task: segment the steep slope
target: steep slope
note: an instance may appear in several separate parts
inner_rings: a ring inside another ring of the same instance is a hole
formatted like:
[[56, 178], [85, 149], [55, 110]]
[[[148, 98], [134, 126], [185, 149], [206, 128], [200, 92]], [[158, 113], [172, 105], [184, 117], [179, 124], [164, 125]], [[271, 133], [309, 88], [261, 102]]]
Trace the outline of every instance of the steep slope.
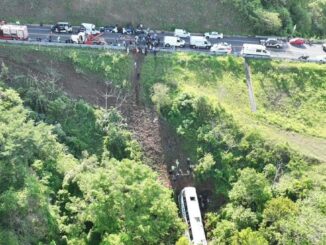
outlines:
[[29, 1], [15, 0], [5, 0], [0, 2], [0, 8], [7, 10], [2, 13], [1, 18], [14, 21], [18, 20], [31, 23], [52, 23], [58, 21], [69, 21], [77, 25], [83, 22], [92, 22], [98, 25], [108, 25], [133, 23], [135, 25], [142, 23], [152, 28], [164, 30], [170, 30], [177, 27], [182, 28], [186, 28], [193, 31], [216, 30], [231, 33], [250, 33], [251, 27], [247, 25], [243, 15], [229, 4], [225, 2], [212, 0], [200, 1], [185, 0], [177, 1], [164, 0], [152, 1], [138, 0], [134, 1], [126, 0], [99, 0], [95, 1], [81, 0], [64, 1], [66, 0], [46, 1], [33, 0]]

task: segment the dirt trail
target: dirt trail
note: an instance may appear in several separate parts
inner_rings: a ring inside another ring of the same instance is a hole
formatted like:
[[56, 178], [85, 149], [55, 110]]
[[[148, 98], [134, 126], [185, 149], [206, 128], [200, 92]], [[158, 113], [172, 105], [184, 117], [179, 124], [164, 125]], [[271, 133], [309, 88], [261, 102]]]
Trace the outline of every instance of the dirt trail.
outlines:
[[[142, 65], [144, 60], [144, 55], [139, 53], [133, 54], [134, 62], [134, 69], [132, 77], [132, 85], [134, 93], [133, 99], [133, 103], [130, 103], [128, 109], [124, 114], [128, 121], [128, 124], [135, 137], [142, 147], [145, 155], [145, 162], [153, 168], [159, 175], [160, 180], [167, 186], [173, 189], [176, 195], [179, 193], [181, 189], [187, 186], [196, 186], [198, 194], [202, 196], [206, 201], [209, 197], [215, 205], [210, 205], [210, 208], [215, 208], [225, 201], [216, 197], [211, 191], [213, 189], [212, 185], [209, 181], [205, 183], [196, 183], [191, 172], [189, 170], [189, 163], [187, 159], [189, 156], [183, 147], [185, 142], [178, 136], [175, 130], [168, 123], [165, 119], [160, 117], [156, 111], [152, 108], [146, 107], [142, 102], [140, 96], [142, 93], [142, 87], [140, 82]], [[171, 175], [171, 167], [176, 164], [177, 160], [179, 163], [179, 169], [177, 176], [175, 172]]]

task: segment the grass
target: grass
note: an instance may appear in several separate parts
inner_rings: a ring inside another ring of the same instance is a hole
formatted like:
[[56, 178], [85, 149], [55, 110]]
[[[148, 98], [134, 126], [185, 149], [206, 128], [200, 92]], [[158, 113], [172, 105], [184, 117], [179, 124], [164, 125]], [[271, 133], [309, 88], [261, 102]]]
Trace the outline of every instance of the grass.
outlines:
[[21, 61], [25, 58], [23, 56], [29, 53], [42, 56], [46, 55], [50, 57], [49, 61], [72, 62], [77, 72], [86, 74], [90, 72], [101, 76], [103, 80], [112, 82], [113, 84], [122, 88], [128, 88], [130, 84], [128, 84], [132, 71], [133, 60], [130, 56], [123, 52], [117, 51], [108, 51], [88, 49], [82, 49], [66, 47], [65, 48], [32, 46], [23, 46], [7, 44], [1, 44], [0, 48], [3, 48], [2, 53], [5, 53], [17, 61]]
[[[103, 150], [103, 132], [98, 123], [101, 114], [100, 110], [96, 109], [80, 99], [79, 94], [84, 94], [93, 93], [95, 87], [104, 88], [96, 84], [110, 79], [116, 86], [126, 88], [129, 84], [125, 81], [129, 80], [132, 67], [132, 61], [131, 57], [119, 52], [112, 53], [106, 52], [72, 49], [47, 48], [13, 46], [9, 45], [0, 45], [0, 65], [2, 60], [5, 66], [9, 67], [10, 80], [8, 80], [7, 85], [15, 88], [20, 94], [24, 101], [24, 104], [35, 112], [30, 115], [38, 121], [43, 120], [51, 124], [55, 125], [54, 130], [61, 142], [65, 143], [74, 155], [80, 157], [83, 151], [87, 150], [89, 154], [96, 154], [100, 156]], [[64, 79], [73, 88], [68, 91], [61, 90], [61, 83]], [[66, 93], [73, 94], [75, 99], [71, 99]], [[78, 72], [86, 75], [84, 76], [79, 76]], [[94, 76], [95, 72], [99, 76]], [[53, 82], [58, 79], [58, 83]], [[87, 84], [84, 83], [87, 78]]]
[[73, 0], [69, 1], [63, 0], [50, 1], [32, 0], [28, 1], [20, 0], [4, 0], [0, 2], [0, 8], [4, 10], [1, 17], [8, 20], [13, 21], [19, 20], [26, 23], [53, 23], [59, 21], [69, 21], [74, 24], [78, 25], [83, 22], [92, 22], [98, 25], [119, 24], [133, 23], [135, 25], [142, 23], [152, 28], [164, 30], [171, 30], [177, 27], [184, 28], [194, 32], [200, 32], [208, 30], [215, 30], [229, 34], [238, 33], [244, 34], [251, 33], [251, 28], [241, 12], [237, 11], [232, 5], [221, 1], [211, 0], [202, 1], [186, 0], [175, 1], [169, 0], [159, 0], [155, 1], [145, 0], [136, 0], [132, 1], [128, 0], [99, 0], [95, 1], [79, 0]]
[[254, 114], [250, 112], [248, 93], [245, 79], [243, 59], [239, 58], [227, 57], [219, 57], [179, 53], [174, 55], [167, 55], [161, 54], [156, 60], [152, 57], [147, 58], [143, 68], [143, 83], [146, 91], [150, 92], [151, 85], [158, 82], [173, 84], [176, 88], [196, 96], [206, 96], [214, 103], [222, 105], [234, 117], [238, 124], [245, 128], [258, 130], [267, 138], [280, 142], [286, 142], [295, 149], [308, 156], [316, 158], [326, 163], [326, 125], [325, 121], [326, 115], [326, 71], [324, 65], [273, 61], [251, 61], [251, 69], [255, 95], [258, 106], [258, 112]]

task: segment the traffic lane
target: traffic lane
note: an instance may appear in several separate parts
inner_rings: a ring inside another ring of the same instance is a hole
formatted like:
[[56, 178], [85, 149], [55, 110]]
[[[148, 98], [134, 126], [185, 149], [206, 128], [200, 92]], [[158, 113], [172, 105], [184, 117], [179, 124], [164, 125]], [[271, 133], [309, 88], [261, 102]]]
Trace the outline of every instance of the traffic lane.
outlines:
[[294, 46], [288, 43], [287, 43], [285, 47], [286, 52], [279, 52], [279, 50], [273, 50], [269, 49], [271, 52], [271, 56], [273, 57], [282, 58], [286, 58], [297, 59], [301, 56], [308, 56], [313, 57], [322, 56], [326, 56], [326, 54], [322, 49], [322, 45], [316, 44], [310, 45]]
[[[209, 41], [213, 42], [211, 43], [225, 42], [246, 43], [246, 42], [253, 43], [259, 43], [259, 39], [252, 37], [245, 37], [241, 38], [233, 37], [232, 38], [228, 37], [229, 38], [217, 39], [210, 39]], [[48, 27], [42, 27], [28, 26], [29, 33], [33, 35], [42, 34], [48, 33], [49, 35], [51, 33], [51, 29]], [[113, 37], [117, 38], [121, 36], [129, 36], [133, 37], [136, 35], [124, 35], [119, 33], [115, 33], [103, 32], [103, 36], [106, 37]], [[162, 41], [164, 37], [165, 36], [173, 36], [173, 33], [167, 32], [161, 32], [156, 34]], [[73, 32], [77, 34], [78, 29], [77, 28], [73, 28]], [[72, 34], [66, 33], [59, 33], [59, 35], [70, 35]], [[184, 40], [189, 42], [189, 38], [183, 38]], [[56, 34], [58, 33], [54, 33], [52, 34]]]
[[[282, 49], [278, 49], [268, 48], [271, 53], [272, 57], [289, 58], [297, 58], [303, 55], [314, 56], [321, 56], [326, 54], [322, 49], [321, 45], [314, 44], [310, 46], [311, 45], [304, 45], [300, 47], [294, 46], [286, 43]], [[259, 44], [259, 38], [224, 38], [222, 39], [212, 39], [210, 40], [212, 44], [222, 42], [226, 42], [232, 45], [234, 55], [235, 54], [239, 54], [241, 50], [244, 43]], [[108, 43], [118, 43], [122, 44], [123, 39], [134, 39], [134, 36], [128, 35], [123, 35], [115, 33], [103, 33], [103, 36]], [[49, 29], [43, 28], [43, 32], [38, 30], [38, 28], [32, 28], [37, 32], [31, 32], [30, 37], [33, 41], [40, 37], [44, 40], [48, 39], [50, 34]], [[59, 34], [55, 34], [51, 34], [53, 41], [58, 41], [58, 36], [60, 36], [60, 42], [64, 42], [70, 38], [71, 34], [63, 33]], [[187, 48], [189, 47], [190, 38], [184, 38]], [[164, 35], [162, 34], [157, 34], [163, 42]], [[204, 49], [200, 49], [195, 51], [207, 52], [209, 51]], [[186, 49], [188, 50], [192, 50], [194, 49]]]

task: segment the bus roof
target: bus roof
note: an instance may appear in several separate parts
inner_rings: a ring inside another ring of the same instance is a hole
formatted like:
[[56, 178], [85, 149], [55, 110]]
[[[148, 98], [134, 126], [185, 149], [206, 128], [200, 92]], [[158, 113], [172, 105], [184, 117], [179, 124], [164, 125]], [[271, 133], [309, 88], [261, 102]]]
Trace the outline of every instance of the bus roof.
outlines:
[[266, 48], [266, 47], [262, 45], [252, 44], [245, 44], [247, 43], [243, 44], [243, 48], [246, 49], [256, 49], [265, 50]]
[[195, 187], [187, 187], [183, 189], [187, 204], [187, 207], [189, 215], [189, 220], [192, 231], [193, 237], [193, 243], [196, 244], [203, 244], [203, 245], [207, 244], [203, 225], [197, 196]]

